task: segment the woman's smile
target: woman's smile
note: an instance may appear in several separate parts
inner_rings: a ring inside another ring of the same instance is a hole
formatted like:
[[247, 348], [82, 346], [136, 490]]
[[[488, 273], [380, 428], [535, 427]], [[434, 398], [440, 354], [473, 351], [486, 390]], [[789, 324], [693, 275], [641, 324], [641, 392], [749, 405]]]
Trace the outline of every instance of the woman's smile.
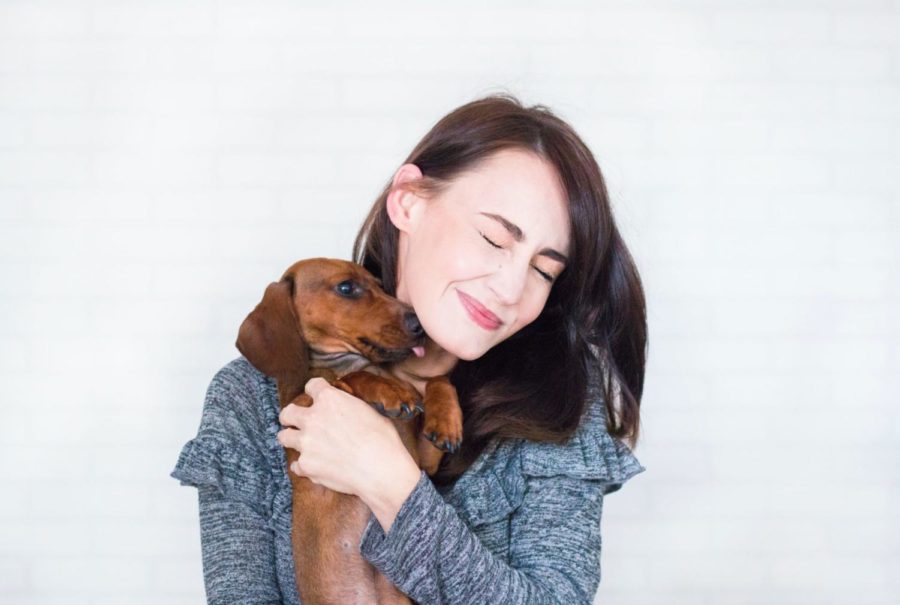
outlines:
[[490, 330], [497, 330], [503, 322], [493, 313], [488, 309], [482, 305], [475, 299], [458, 290], [457, 291], [458, 295], [463, 305], [475, 323], [484, 328]]

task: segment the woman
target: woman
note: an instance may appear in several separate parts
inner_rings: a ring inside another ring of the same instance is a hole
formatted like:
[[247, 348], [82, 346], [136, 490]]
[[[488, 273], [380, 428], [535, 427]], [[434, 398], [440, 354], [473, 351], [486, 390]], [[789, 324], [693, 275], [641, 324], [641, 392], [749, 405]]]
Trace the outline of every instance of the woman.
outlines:
[[[416, 147], [377, 200], [355, 241], [353, 258], [382, 280], [385, 290], [413, 307], [428, 337], [424, 354], [394, 366], [394, 373], [422, 390], [428, 376], [450, 373], [465, 416], [461, 450], [447, 455], [433, 478], [417, 468], [390, 422], [367, 404], [315, 377], [305, 385], [311, 407], [287, 406], [280, 414], [274, 383], [239, 357], [217, 373], [209, 388], [198, 435], [185, 446], [172, 476], [198, 488], [205, 581], [209, 602], [297, 603], [290, 540], [290, 483], [286, 472], [294, 472], [329, 488], [358, 496], [373, 510], [360, 544], [360, 553], [406, 594], [420, 603], [591, 603], [600, 581], [600, 523], [603, 497], [644, 469], [618, 437], [636, 445], [645, 361], [647, 317], [639, 275], [614, 223], [603, 178], [593, 156], [573, 130], [544, 106], [523, 107], [513, 96], [500, 93], [463, 105], [440, 120]], [[283, 446], [301, 452], [297, 466], [286, 470]]]

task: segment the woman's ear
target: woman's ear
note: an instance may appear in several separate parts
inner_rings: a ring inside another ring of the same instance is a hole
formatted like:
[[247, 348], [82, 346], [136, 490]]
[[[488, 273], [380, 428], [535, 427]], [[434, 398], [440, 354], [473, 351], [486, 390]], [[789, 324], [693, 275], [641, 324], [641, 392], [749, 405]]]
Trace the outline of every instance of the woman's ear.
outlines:
[[409, 232], [415, 225], [420, 210], [420, 206], [425, 200], [415, 193], [414, 189], [402, 186], [407, 183], [422, 178], [422, 171], [414, 164], [407, 163], [400, 167], [394, 177], [391, 190], [386, 199], [386, 209], [390, 219], [397, 229], [403, 232]]

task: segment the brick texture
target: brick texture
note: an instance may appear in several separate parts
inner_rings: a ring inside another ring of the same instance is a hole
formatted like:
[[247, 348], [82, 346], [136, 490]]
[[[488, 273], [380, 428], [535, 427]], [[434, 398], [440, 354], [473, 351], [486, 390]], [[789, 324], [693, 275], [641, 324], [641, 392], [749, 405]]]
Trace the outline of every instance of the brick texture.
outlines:
[[656, 605], [831, 604], [888, 605], [900, 595], [900, 313], [900, 3], [895, 0], [729, 0], [564, 2], [352, 3], [217, 1], [5, 0], [0, 6], [0, 411], [0, 602], [21, 604], [196, 603], [203, 601], [196, 495], [168, 477], [180, 447], [195, 432], [206, 388], [215, 371], [234, 357], [237, 326], [286, 266], [304, 256], [346, 257], [368, 207], [421, 136], [447, 111], [482, 94], [508, 89], [527, 103], [546, 103], [575, 127], [592, 148], [606, 176], [619, 226], [639, 265], [649, 299], [650, 343], [638, 457], [649, 470], [606, 502], [603, 524], [603, 577], [596, 603]]

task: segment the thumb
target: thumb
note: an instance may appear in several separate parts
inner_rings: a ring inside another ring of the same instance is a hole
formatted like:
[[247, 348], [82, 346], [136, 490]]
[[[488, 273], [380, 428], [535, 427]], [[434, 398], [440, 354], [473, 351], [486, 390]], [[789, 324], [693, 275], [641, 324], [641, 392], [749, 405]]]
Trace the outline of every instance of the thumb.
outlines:
[[306, 382], [304, 388], [305, 393], [314, 399], [324, 388], [332, 388], [328, 381], [321, 377], [314, 377]]

